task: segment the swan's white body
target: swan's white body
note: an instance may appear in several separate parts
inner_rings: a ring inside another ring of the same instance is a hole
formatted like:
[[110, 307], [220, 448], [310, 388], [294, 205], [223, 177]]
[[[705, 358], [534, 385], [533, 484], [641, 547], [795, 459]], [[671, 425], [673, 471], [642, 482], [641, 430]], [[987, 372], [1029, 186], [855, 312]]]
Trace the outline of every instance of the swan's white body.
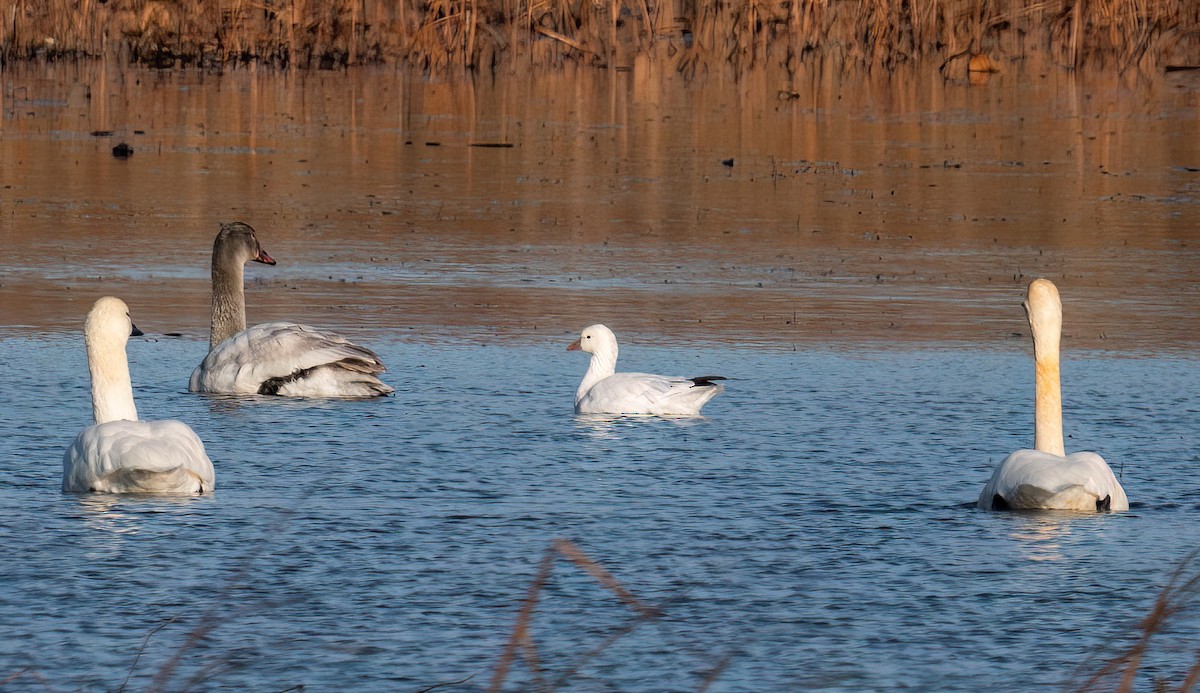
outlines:
[[1057, 288], [1047, 279], [1036, 279], [1030, 284], [1024, 305], [1033, 335], [1036, 367], [1035, 380], [1035, 450], [1022, 449], [1010, 454], [996, 469], [980, 495], [977, 506], [984, 509], [1064, 510], [1077, 511], [1123, 511], [1129, 508], [1126, 493], [1106, 462], [1095, 452], [1082, 452], [1065, 455], [1062, 427], [1059, 345], [1061, 332], [1062, 310]]
[[995, 509], [995, 496], [1000, 495], [1009, 508], [1087, 511], [1109, 510], [1116, 511], [1127, 510], [1129, 506], [1125, 492], [1102, 457], [1092, 452], [1080, 452], [1064, 456], [1034, 450], [1024, 449], [1013, 452], [1000, 465], [980, 495], [979, 506], [985, 509]]
[[296, 323], [274, 322], [245, 328], [244, 263], [249, 260], [274, 265], [275, 261], [262, 249], [249, 225], [236, 222], [223, 225], [214, 243], [212, 266], [213, 295], [209, 354], [193, 372], [189, 382], [189, 391], [225, 394], [256, 394], [304, 397], [371, 397], [389, 394], [394, 390], [379, 380], [378, 375], [386, 369], [375, 353], [338, 335]]
[[723, 386], [713, 381], [726, 379], [720, 376], [705, 376], [693, 378], [672, 377], [643, 373], [615, 373], [618, 351], [617, 341], [612, 331], [604, 325], [597, 324], [584, 329], [579, 339], [568, 346], [567, 350], [580, 350], [592, 355], [589, 367], [577, 391], [575, 399], [575, 412], [582, 414], [640, 414], [674, 416], [698, 416], [703, 405], [723, 390]]
[[64, 454], [62, 491], [77, 493], [203, 493], [214, 488], [214, 469], [201, 441], [187, 425], [178, 421], [138, 421], [125, 349], [128, 338], [134, 331], [126, 305], [118, 298], [106, 297], [98, 300], [88, 315], [85, 330], [95, 424], [81, 431]]
[[214, 348], [193, 372], [189, 384], [189, 391], [234, 394], [266, 394], [305, 397], [370, 397], [389, 393], [393, 391], [374, 376], [384, 369], [374, 353], [339, 336], [304, 325], [287, 322], [273, 322], [253, 326], [237, 333]]

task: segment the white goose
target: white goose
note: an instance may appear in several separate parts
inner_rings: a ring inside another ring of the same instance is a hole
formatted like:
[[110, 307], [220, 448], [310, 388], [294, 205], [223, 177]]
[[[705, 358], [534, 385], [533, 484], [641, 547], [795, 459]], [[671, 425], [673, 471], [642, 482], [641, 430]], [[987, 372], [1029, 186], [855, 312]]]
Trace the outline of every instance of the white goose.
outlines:
[[62, 491], [76, 493], [201, 493], [213, 491], [214, 469], [199, 438], [187, 425], [179, 421], [138, 421], [125, 349], [129, 337], [143, 334], [131, 323], [126, 304], [116, 297], [103, 297], [95, 303], [85, 320], [85, 338], [90, 376], [94, 424], [80, 432], [64, 454]]
[[592, 354], [590, 364], [576, 393], [575, 412], [582, 414], [643, 414], [677, 416], [698, 416], [703, 405], [723, 390], [723, 385], [714, 381], [725, 380], [723, 376], [703, 376], [691, 378], [673, 377], [642, 373], [616, 373], [615, 368], [618, 355], [618, 345], [614, 334], [606, 325], [596, 324], [584, 329], [579, 338], [567, 347], [568, 351], [577, 350]]
[[212, 262], [212, 303], [209, 354], [191, 374], [189, 391], [226, 394], [255, 394], [306, 397], [370, 397], [390, 394], [394, 390], [376, 377], [386, 369], [375, 353], [338, 335], [291, 322], [271, 322], [245, 328], [244, 263], [251, 261], [274, 265], [275, 261], [261, 248], [253, 228], [242, 222], [223, 223], [214, 243]]
[[1126, 493], [1103, 458], [1092, 452], [1080, 452], [1065, 456], [1062, 422], [1059, 349], [1062, 320], [1062, 307], [1057, 288], [1048, 279], [1036, 279], [1029, 286], [1024, 306], [1033, 336], [1036, 367], [1035, 382], [1035, 449], [1014, 451], [997, 468], [980, 495], [977, 506], [983, 509], [1018, 509], [1092, 511], [1123, 511], [1129, 508]]

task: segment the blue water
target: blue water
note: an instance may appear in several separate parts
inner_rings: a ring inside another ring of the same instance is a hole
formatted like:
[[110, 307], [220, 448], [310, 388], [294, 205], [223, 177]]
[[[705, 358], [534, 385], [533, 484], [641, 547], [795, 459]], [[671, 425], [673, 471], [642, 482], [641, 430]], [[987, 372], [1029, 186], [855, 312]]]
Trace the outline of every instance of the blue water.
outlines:
[[[390, 366], [396, 397], [360, 402], [243, 401], [187, 394], [185, 380], [206, 346], [192, 339], [133, 340], [128, 349], [142, 418], [182, 418], [201, 435], [217, 468], [216, 494], [191, 500], [65, 496], [59, 492], [62, 450], [91, 417], [81, 338], [57, 333], [0, 340], [0, 631], [0, 686], [8, 690], [117, 689], [186, 688], [411, 690], [468, 679], [446, 690], [486, 689], [542, 556], [554, 538], [571, 539], [641, 601], [661, 607], [664, 617], [638, 625], [588, 660], [583, 657], [634, 620], [631, 610], [572, 563], [559, 559], [538, 604], [531, 630], [547, 682], [578, 666], [562, 685], [567, 690], [695, 690], [724, 662], [709, 690], [1020, 690], [1078, 682], [1130, 641], [1158, 591], [1200, 538], [1199, 365], [1194, 356], [1064, 354], [1067, 450], [1096, 449], [1119, 471], [1134, 507], [1128, 513], [1088, 517], [981, 512], [972, 505], [995, 464], [1011, 450], [1031, 444], [1032, 366], [1025, 343], [1015, 340], [994, 350], [890, 350], [882, 346], [793, 352], [699, 344], [660, 346], [625, 342], [621, 360], [625, 369], [688, 374], [718, 372], [734, 378], [699, 420], [577, 419], [570, 404], [585, 358], [562, 350], [573, 334], [556, 341], [411, 343], [380, 334], [368, 340]], [[1138, 680], [1182, 679], [1200, 643], [1195, 617], [1185, 616], [1152, 647]], [[515, 662], [505, 689], [533, 687], [529, 666]]]

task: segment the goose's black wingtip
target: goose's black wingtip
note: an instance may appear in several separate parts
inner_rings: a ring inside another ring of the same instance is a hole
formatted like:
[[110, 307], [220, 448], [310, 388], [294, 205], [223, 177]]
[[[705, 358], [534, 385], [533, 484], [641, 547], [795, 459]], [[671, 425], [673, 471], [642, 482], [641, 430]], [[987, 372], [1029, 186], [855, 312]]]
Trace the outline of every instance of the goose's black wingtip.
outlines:
[[695, 387], [715, 386], [719, 384], [713, 381], [718, 381], [729, 380], [725, 376], [708, 375], [706, 376], [698, 376], [689, 379], [694, 385]]

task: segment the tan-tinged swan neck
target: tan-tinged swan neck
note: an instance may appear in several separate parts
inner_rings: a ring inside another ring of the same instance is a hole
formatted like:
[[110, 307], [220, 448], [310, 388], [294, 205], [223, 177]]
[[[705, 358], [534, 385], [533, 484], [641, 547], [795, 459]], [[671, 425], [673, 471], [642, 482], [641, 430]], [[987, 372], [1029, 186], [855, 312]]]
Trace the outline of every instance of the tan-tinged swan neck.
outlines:
[[1033, 337], [1035, 362], [1035, 450], [1065, 457], [1063, 430], [1060, 361], [1060, 346], [1062, 319], [1062, 307], [1058, 290], [1050, 280], [1040, 278], [1034, 280], [1029, 286], [1024, 304]]

